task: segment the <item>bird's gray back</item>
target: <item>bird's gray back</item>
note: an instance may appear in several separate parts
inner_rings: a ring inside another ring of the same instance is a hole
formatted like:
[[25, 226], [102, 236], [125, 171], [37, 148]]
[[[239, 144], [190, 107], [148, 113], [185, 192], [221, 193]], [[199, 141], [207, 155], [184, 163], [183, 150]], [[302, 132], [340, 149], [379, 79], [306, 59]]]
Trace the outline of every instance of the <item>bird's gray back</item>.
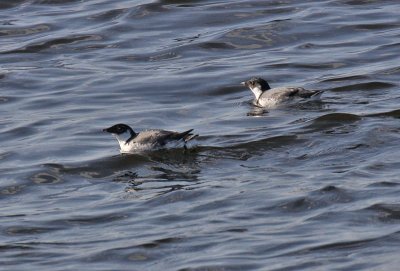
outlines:
[[151, 144], [164, 145], [166, 140], [175, 133], [175, 132], [163, 130], [148, 130], [140, 132], [135, 138], [134, 137], [133, 143], [142, 144]]
[[284, 100], [291, 97], [296, 96], [297, 93], [301, 92], [306, 91], [304, 88], [298, 87], [280, 87], [276, 88], [273, 88], [264, 92], [261, 96], [260, 98], [263, 99], [267, 99], [280, 100]]

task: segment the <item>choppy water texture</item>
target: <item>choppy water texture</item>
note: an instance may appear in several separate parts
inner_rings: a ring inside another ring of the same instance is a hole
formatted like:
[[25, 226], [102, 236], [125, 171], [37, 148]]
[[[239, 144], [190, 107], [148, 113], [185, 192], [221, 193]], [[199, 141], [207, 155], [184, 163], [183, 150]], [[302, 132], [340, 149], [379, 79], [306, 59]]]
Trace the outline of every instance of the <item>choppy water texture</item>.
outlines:
[[[1, 108], [0, 193], [0, 269], [9, 270], [344, 270], [396, 270], [399, 264], [400, 226], [400, 96], [399, 92], [400, 60], [400, 6], [397, 0], [262, 1], [94, 0], [1, 0], [0, 5], [0, 104]], [[117, 141], [100, 130], [120, 122], [131, 124], [136, 130], [159, 128], [181, 131], [192, 128], [201, 135], [198, 148], [185, 153], [181, 150], [159, 151], [146, 155], [119, 156]], [[252, 93], [238, 83], [256, 75], [266, 78], [272, 86], [293, 85], [326, 90], [321, 102], [306, 102], [264, 112], [251, 105]]]

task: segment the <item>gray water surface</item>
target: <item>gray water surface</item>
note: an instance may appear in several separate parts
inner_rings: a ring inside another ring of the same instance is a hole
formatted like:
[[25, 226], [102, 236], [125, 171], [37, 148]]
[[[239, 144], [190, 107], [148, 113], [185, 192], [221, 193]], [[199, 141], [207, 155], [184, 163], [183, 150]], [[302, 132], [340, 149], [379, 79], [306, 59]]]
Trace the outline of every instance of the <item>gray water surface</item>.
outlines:
[[[399, 90], [400, 62], [400, 6], [398, 1], [349, 0], [331, 1], [195, 1], [161, 0], [157, 1], [65, 0], [6, 0], [0, 2], [0, 177], [0, 265], [2, 270], [327, 270], [396, 270], [399, 264], [400, 226], [400, 151], [400, 97]], [[130, 125], [137, 131], [154, 128], [182, 131], [192, 128], [199, 134], [198, 147], [188, 152], [180, 150], [158, 151], [146, 154], [119, 155], [117, 141], [101, 129], [122, 122]], [[273, 86], [293, 85], [326, 90], [321, 101], [305, 102], [267, 111], [252, 106], [252, 93], [239, 83], [253, 76], [262, 76]]]

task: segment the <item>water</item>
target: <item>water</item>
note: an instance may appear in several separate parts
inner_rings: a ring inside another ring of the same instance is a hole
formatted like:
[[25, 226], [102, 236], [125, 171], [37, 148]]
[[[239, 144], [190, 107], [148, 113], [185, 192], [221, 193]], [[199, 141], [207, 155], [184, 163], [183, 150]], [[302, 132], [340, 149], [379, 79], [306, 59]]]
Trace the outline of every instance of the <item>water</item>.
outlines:
[[[246, 270], [396, 270], [400, 261], [398, 255], [400, 236], [400, 168], [399, 48], [400, 25], [398, 1], [349, 0], [333, 1], [201, 1], [17, 0], [2, 0], [0, 4], [0, 102], [1, 106], [0, 193], [1, 227], [0, 236], [1, 270]], [[136, 130], [159, 128], [181, 131], [192, 128], [201, 135], [196, 149], [186, 153], [181, 150], [160, 151], [145, 155], [120, 156], [117, 141], [100, 130], [120, 122], [128, 123]], [[264, 77], [272, 86], [295, 85], [326, 90], [321, 102], [306, 102], [262, 113], [251, 105], [252, 94], [239, 83], [256, 75]]]

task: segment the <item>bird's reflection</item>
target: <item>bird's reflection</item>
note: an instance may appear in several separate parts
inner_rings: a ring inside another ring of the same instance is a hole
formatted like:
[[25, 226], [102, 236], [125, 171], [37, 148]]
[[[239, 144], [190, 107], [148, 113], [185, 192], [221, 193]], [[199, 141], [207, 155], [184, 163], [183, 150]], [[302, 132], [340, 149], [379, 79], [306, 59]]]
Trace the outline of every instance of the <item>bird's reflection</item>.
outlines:
[[148, 157], [151, 162], [146, 169], [146, 173], [141, 175], [137, 171], [127, 170], [119, 174], [113, 178], [113, 181], [127, 184], [125, 191], [130, 192], [144, 191], [155, 193], [154, 196], [158, 196], [162, 194], [184, 189], [192, 189], [191, 187], [199, 182], [199, 178], [198, 177], [201, 171], [199, 161], [198, 151], [194, 150], [160, 150], [160, 151], [149, 153]]

